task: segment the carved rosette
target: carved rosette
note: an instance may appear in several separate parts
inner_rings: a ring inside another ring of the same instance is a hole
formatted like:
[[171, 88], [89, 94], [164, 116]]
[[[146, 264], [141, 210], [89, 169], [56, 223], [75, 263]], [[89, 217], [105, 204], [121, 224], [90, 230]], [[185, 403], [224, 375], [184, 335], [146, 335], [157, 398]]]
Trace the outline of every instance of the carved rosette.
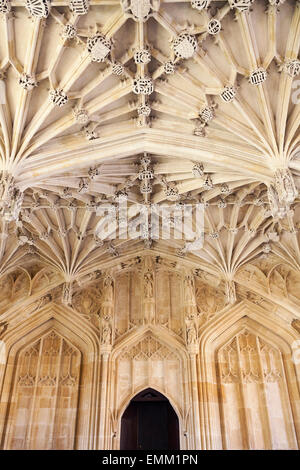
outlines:
[[131, 17], [136, 21], [145, 22], [153, 12], [158, 11], [160, 4], [160, 0], [121, 0], [122, 5], [124, 12]]
[[7, 0], [1, 0], [0, 3], [0, 14], [6, 14], [10, 12], [11, 10], [11, 5], [9, 1]]
[[253, 0], [228, 0], [230, 5], [231, 9], [235, 9], [234, 8], [240, 12], [244, 12], [249, 11], [250, 8], [253, 3]]

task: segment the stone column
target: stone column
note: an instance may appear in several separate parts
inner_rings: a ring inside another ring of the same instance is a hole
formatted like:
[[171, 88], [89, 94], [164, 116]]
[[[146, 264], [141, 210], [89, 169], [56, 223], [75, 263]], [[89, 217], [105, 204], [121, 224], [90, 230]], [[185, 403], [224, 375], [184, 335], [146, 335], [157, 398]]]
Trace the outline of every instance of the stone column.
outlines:
[[190, 375], [191, 383], [191, 393], [193, 416], [194, 440], [194, 445], [197, 450], [201, 449], [200, 428], [200, 413], [199, 404], [198, 383], [197, 366], [196, 359], [199, 351], [198, 336], [198, 319], [195, 292], [194, 278], [192, 273], [186, 273], [184, 279], [184, 307], [185, 313], [186, 335], [186, 343], [189, 356]]
[[194, 443], [196, 451], [201, 449], [200, 423], [200, 411], [199, 404], [198, 385], [198, 381], [196, 360], [198, 352], [198, 345], [188, 345], [190, 367], [191, 379], [192, 403], [193, 415], [194, 437]]
[[100, 399], [100, 405], [99, 410], [100, 414], [99, 427], [99, 444], [98, 449], [103, 450], [105, 449], [106, 435], [107, 407], [108, 378], [108, 366], [110, 354], [111, 352], [112, 346], [108, 345], [104, 345], [100, 347], [101, 361], [101, 376]]
[[4, 374], [6, 363], [6, 355], [7, 353], [6, 348], [6, 344], [4, 340], [3, 339], [3, 335], [6, 330], [7, 326], [7, 324], [6, 323], [2, 323], [1, 325], [0, 323], [0, 387], [1, 389], [1, 385], [4, 378]]
[[114, 282], [112, 277], [108, 274], [104, 279], [103, 284], [103, 300], [101, 306], [99, 319], [100, 339], [101, 369], [100, 403], [99, 412], [100, 410], [99, 431], [99, 444], [98, 448], [101, 450], [105, 449], [107, 437], [106, 434], [106, 425], [108, 417], [108, 395], [109, 383], [108, 379], [109, 375], [109, 360], [112, 348], [114, 337], [113, 321], [114, 305]]

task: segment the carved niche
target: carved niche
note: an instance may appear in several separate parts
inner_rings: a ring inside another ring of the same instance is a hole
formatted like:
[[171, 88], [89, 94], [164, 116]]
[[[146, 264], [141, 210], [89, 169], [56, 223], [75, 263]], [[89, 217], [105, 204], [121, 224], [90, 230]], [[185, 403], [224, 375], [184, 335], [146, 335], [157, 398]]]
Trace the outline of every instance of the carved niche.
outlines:
[[[218, 380], [221, 393], [220, 398], [220, 405], [222, 416], [223, 435], [226, 441], [225, 449], [280, 449], [290, 448], [293, 430], [289, 428], [293, 422], [290, 412], [285, 373], [283, 369], [282, 354], [278, 348], [267, 343], [260, 337], [246, 328], [236, 335], [217, 352], [218, 374]], [[270, 432], [269, 436], [266, 435], [266, 421]]]
[[54, 331], [52, 331], [25, 349], [19, 356], [15, 367], [16, 385], [11, 402], [15, 403], [15, 407], [10, 408], [8, 422], [11, 423], [11, 428], [7, 434], [10, 438], [5, 448], [14, 449], [74, 449], [75, 430], [80, 372], [81, 354], [76, 348]]

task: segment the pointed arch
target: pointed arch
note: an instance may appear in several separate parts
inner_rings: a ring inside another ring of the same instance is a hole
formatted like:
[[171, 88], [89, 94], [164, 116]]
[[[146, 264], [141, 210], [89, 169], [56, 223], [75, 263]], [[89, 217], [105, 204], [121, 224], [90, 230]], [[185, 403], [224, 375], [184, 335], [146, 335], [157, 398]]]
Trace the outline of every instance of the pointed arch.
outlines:
[[[120, 450], [126, 450], [144, 448], [160, 448], [172, 450], [179, 450], [180, 446], [179, 422], [180, 416], [166, 395], [151, 387], [147, 387], [142, 390], [131, 397], [125, 408], [121, 413], [120, 422], [121, 429], [120, 436]], [[147, 432], [145, 437], [143, 430], [140, 434], [140, 428]]]
[[[260, 393], [260, 406], [265, 406], [264, 426], [270, 430], [264, 432], [270, 435], [264, 438], [264, 447], [269, 448], [276, 448], [287, 445], [291, 448], [298, 448], [299, 442], [299, 411], [297, 405], [299, 401], [299, 366], [293, 362], [292, 345], [297, 338], [297, 334], [292, 327], [278, 317], [277, 321], [262, 308], [248, 301], [244, 301], [215, 319], [205, 327], [200, 336], [200, 349], [199, 367], [201, 379], [200, 387], [201, 403], [201, 411], [204, 416], [209, 416], [204, 425], [202, 431], [205, 435], [207, 448], [227, 448], [226, 439], [226, 430], [224, 426], [224, 401], [231, 399], [224, 396], [224, 384], [220, 379], [220, 371], [218, 363], [218, 355], [222, 348], [227, 345], [245, 331], [257, 338], [272, 349], [277, 351], [280, 358], [282, 379], [280, 383], [282, 400], [287, 402], [284, 418], [288, 428], [287, 435], [288, 443], [276, 442], [270, 421], [271, 408], [267, 413], [267, 403], [261, 405], [266, 398], [268, 386], [265, 379], [261, 377], [256, 393]], [[251, 392], [243, 392], [242, 388], [246, 385], [240, 374], [236, 379], [239, 388], [238, 395], [240, 400], [240, 410], [247, 414], [247, 404], [243, 398], [243, 394]], [[254, 448], [258, 445], [249, 437], [240, 445], [244, 448]], [[258, 368], [262, 368], [261, 359], [257, 357]], [[254, 407], [255, 394], [253, 395], [252, 408]], [[242, 360], [239, 354], [237, 361]], [[243, 428], [236, 431], [241, 433]], [[255, 354], [261, 353], [258, 349]], [[283, 424], [278, 422], [279, 426]]]
[[7, 423], [14, 419], [10, 414], [15, 402], [14, 393], [16, 381], [22, 355], [30, 345], [39, 342], [46, 335], [53, 331], [75, 350], [81, 354], [80, 379], [78, 386], [79, 394], [77, 403], [76, 424], [76, 434], [73, 447], [79, 449], [89, 449], [96, 448], [97, 424], [98, 417], [96, 412], [99, 395], [99, 351], [97, 338], [94, 329], [91, 325], [86, 325], [87, 321], [81, 318], [79, 314], [70, 315], [66, 308], [53, 304], [49, 304], [25, 320], [22, 324], [18, 324], [10, 330], [8, 329], [3, 337], [6, 344], [7, 357], [2, 384], [0, 382], [0, 390], [2, 406], [1, 413], [2, 418], [0, 424], [1, 448], [8, 448], [9, 444]]
[[180, 445], [182, 449], [189, 448], [184, 434], [189, 425], [188, 421], [190, 405], [190, 388], [188, 354], [183, 344], [164, 328], [150, 325], [133, 332], [117, 343], [111, 355], [109, 378], [110, 385], [107, 424], [107, 435], [115, 436], [111, 442], [107, 442], [107, 448], [119, 449], [120, 443], [121, 418], [131, 399], [143, 390], [150, 387], [167, 397], [179, 420], [180, 436]]

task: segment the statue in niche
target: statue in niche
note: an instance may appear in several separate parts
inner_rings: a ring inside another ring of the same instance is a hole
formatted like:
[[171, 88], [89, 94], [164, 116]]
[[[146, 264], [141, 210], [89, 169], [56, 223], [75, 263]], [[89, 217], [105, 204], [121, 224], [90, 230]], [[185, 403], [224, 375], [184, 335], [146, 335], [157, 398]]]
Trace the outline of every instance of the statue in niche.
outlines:
[[153, 279], [153, 275], [151, 271], [148, 271], [144, 273], [144, 292], [145, 298], [153, 298], [153, 283], [154, 283]]
[[110, 345], [111, 343], [112, 336], [111, 317], [107, 315], [102, 319], [101, 344]]
[[186, 320], [186, 341], [188, 345], [197, 343], [197, 329], [195, 317], [192, 313], [191, 315], [187, 316], [185, 322]]
[[109, 302], [113, 302], [113, 280], [111, 276], [107, 276], [104, 280], [104, 301]]
[[185, 302], [189, 302], [194, 301], [194, 280], [192, 276], [190, 275], [189, 275], [185, 277], [184, 282], [184, 294]]

